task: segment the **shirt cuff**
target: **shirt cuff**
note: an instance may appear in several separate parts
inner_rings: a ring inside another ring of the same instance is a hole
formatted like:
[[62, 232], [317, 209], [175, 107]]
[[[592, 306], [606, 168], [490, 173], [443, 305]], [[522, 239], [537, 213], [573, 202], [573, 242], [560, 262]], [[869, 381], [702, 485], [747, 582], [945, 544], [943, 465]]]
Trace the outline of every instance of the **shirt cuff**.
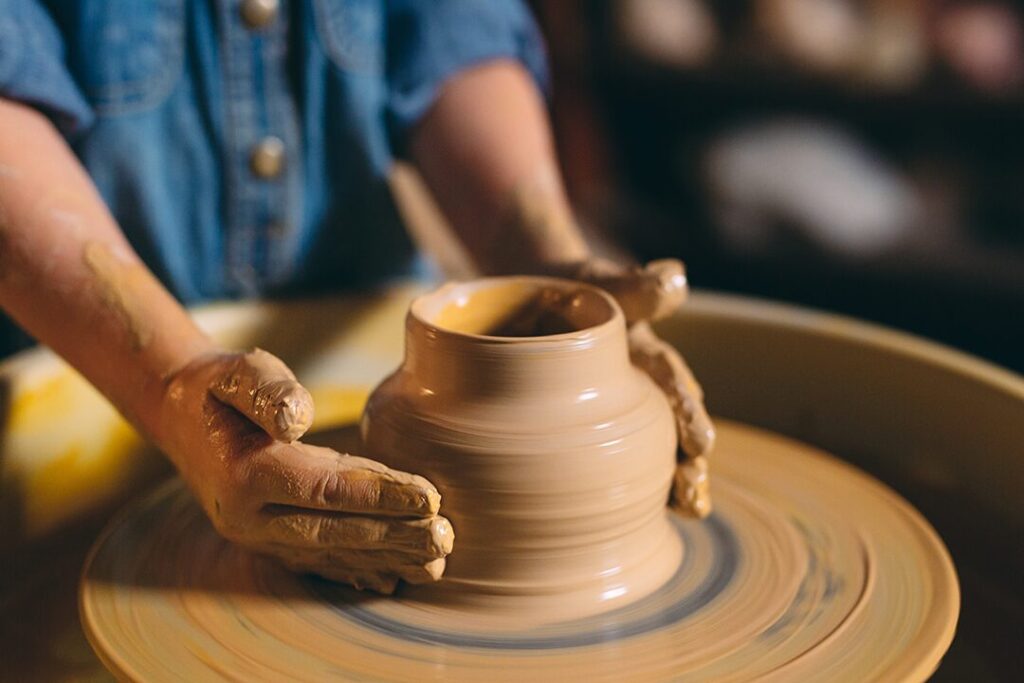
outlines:
[[0, 12], [0, 96], [30, 105], [46, 114], [65, 135], [72, 135], [90, 126], [95, 116], [64, 64], [64, 46], [60, 35], [50, 16], [32, 0], [3, 4], [10, 8]]
[[513, 59], [523, 64], [532, 75], [542, 91], [547, 92], [549, 81], [546, 55], [541, 35], [528, 8], [519, 0], [393, 0], [389, 2], [387, 34], [388, 126], [394, 148], [403, 151], [409, 131], [431, 107], [445, 81], [470, 66], [498, 59]]

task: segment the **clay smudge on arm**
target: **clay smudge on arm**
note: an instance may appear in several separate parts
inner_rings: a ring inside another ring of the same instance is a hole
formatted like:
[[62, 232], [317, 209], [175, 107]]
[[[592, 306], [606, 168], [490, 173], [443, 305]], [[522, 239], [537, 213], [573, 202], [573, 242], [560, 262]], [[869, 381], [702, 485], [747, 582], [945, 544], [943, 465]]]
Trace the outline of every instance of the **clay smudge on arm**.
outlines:
[[161, 286], [143, 265], [116, 254], [111, 246], [98, 242], [91, 241], [86, 243], [83, 252], [83, 261], [94, 276], [94, 284], [103, 302], [120, 320], [129, 334], [133, 351], [141, 351], [148, 346], [153, 336], [153, 331], [147, 320], [145, 293]]
[[211, 388], [212, 393], [221, 401], [233, 407], [258, 425], [273, 438], [280, 441], [291, 442], [302, 436], [312, 424], [314, 411], [313, 402], [309, 393], [298, 381], [290, 369], [277, 357], [259, 348], [237, 357]]

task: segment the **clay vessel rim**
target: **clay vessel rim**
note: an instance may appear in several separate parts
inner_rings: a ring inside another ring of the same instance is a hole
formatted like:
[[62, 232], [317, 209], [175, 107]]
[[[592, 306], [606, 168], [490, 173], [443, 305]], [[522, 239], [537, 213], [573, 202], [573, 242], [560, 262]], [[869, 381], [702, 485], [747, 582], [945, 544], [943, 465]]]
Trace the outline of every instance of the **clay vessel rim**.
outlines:
[[[481, 277], [470, 280], [448, 282], [436, 289], [415, 298], [408, 310], [407, 320], [425, 328], [439, 338], [483, 344], [505, 344], [523, 347], [574, 342], [587, 342], [625, 331], [625, 318], [617, 301], [607, 292], [599, 287], [578, 281], [546, 276], [522, 275]], [[600, 299], [610, 309], [607, 318], [597, 324], [562, 333], [531, 336], [508, 336], [483, 334], [461, 331], [438, 325], [433, 320], [444, 306], [456, 301], [460, 293], [470, 293], [497, 286], [514, 283], [551, 287], [562, 291], [585, 292]]]

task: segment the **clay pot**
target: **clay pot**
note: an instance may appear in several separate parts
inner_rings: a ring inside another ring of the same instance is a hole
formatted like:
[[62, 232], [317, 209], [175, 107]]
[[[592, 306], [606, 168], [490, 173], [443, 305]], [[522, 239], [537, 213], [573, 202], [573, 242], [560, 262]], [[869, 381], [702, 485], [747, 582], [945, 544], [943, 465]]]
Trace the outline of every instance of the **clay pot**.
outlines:
[[416, 599], [528, 615], [541, 622], [579, 617], [621, 606], [652, 592], [677, 569], [683, 548], [668, 518], [666, 502], [675, 465], [676, 437], [668, 405], [650, 380], [630, 364], [623, 313], [606, 292], [580, 283], [537, 277], [505, 277], [450, 284], [415, 300], [406, 317], [405, 362], [373, 392], [361, 424], [367, 455], [394, 467], [423, 475], [434, 483], [442, 494], [442, 513], [452, 521], [457, 538], [442, 583], [406, 588]]

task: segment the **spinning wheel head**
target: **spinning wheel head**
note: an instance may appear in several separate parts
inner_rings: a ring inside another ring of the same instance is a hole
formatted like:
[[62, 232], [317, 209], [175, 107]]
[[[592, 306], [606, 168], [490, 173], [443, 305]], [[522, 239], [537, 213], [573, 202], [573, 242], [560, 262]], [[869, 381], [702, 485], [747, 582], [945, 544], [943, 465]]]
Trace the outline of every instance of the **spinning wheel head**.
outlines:
[[408, 594], [383, 599], [310, 578], [298, 577], [221, 541], [179, 483], [169, 483], [121, 515], [99, 539], [83, 577], [80, 597], [83, 625], [105, 664], [124, 679], [153, 681], [190, 679], [299, 680], [409, 680], [434, 676], [449, 680], [656, 680], [684, 678], [698, 680], [923, 680], [934, 670], [952, 638], [959, 606], [958, 582], [945, 547], [921, 516], [889, 489], [851, 467], [802, 444], [720, 420], [720, 445], [715, 458], [716, 512], [706, 521], [672, 520], [686, 550], [682, 565], [666, 585], [641, 600], [613, 612], [526, 628], [482, 610], [425, 603]]

